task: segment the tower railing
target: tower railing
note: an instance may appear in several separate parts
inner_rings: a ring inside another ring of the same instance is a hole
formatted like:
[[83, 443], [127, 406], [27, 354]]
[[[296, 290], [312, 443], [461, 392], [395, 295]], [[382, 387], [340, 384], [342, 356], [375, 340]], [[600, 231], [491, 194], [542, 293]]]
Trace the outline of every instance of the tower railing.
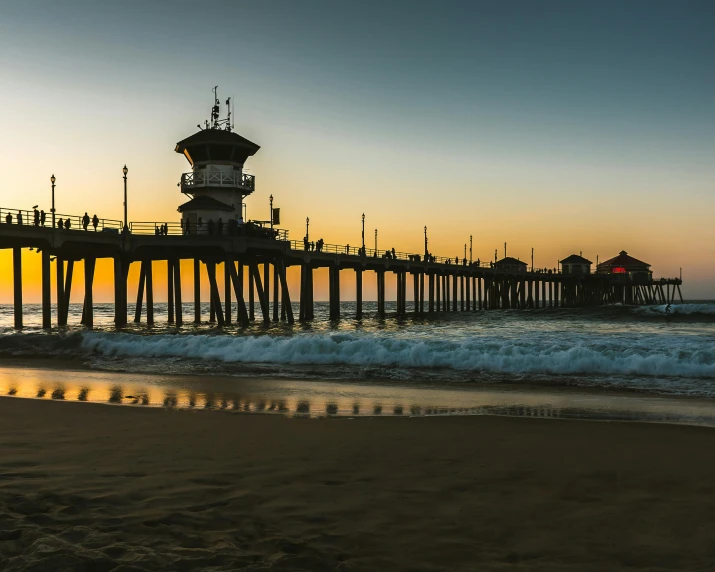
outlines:
[[196, 189], [208, 187], [214, 187], [234, 189], [241, 189], [252, 193], [255, 189], [255, 176], [244, 173], [236, 172], [229, 172], [206, 170], [198, 170], [193, 172], [183, 173], [181, 177], [181, 192], [186, 193], [193, 193]]

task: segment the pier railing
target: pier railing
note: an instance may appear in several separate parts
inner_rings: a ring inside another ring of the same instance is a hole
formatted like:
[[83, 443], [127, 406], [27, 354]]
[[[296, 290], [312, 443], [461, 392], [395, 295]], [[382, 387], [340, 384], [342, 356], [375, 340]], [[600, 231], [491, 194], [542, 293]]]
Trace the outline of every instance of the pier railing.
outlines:
[[[219, 226], [217, 222], [210, 225], [204, 222], [199, 228], [195, 223], [190, 226], [188, 233], [181, 223], [171, 222], [138, 222], [129, 222], [129, 229], [131, 234], [146, 235], [169, 236], [213, 237], [223, 236], [227, 237], [234, 236], [252, 236], [287, 241], [289, 231], [285, 229], [273, 229], [274, 237], [269, 236], [271, 230], [266, 228], [262, 229], [260, 227], [256, 229], [248, 230], [240, 226], [236, 227], [232, 227], [225, 223]], [[264, 236], [261, 236], [261, 231], [265, 231]]]
[[183, 173], [181, 177], [181, 191], [184, 193], [194, 193], [196, 189], [200, 188], [211, 187], [232, 188], [241, 189], [251, 192], [255, 190], [255, 176], [244, 173], [200, 170], [193, 172]]
[[[42, 218], [42, 211], [10, 209], [0, 208], [0, 224], [9, 224], [19, 226], [25, 226], [29, 228], [52, 228], [52, 213], [45, 210], [44, 225]], [[58, 228], [61, 220], [63, 231], [84, 231], [83, 221], [84, 215], [70, 215], [55, 213], [55, 223]], [[117, 233], [122, 232], [123, 224], [121, 221], [110, 219], [99, 219], [96, 227], [94, 226], [91, 215], [86, 231], [108, 232]]]

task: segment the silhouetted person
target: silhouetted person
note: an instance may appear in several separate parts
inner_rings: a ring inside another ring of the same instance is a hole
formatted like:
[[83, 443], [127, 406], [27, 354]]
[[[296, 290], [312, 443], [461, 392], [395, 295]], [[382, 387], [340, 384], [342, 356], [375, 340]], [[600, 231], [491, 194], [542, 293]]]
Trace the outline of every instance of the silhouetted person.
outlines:
[[18, 211], [17, 216], [17, 223], [18, 225], [22, 225], [23, 223], [22, 216], [21, 212]]
[[34, 224], [35, 226], [39, 226], [40, 218], [40, 214], [36, 207], [33, 212], [33, 216]]
[[57, 222], [57, 227], [60, 229], [64, 228], [63, 227], [63, 219], [61, 218], [59, 218]]
[[184, 228], [187, 235], [190, 234], [190, 220], [188, 219], [186, 219]]
[[221, 217], [218, 219], [217, 226], [217, 233], [218, 235], [222, 235], [223, 233], [223, 228], [224, 224]]
[[349, 244], [347, 245], [346, 246], [346, 254], [349, 254], [350, 248]]
[[41, 210], [40, 213], [40, 223], [44, 228], [46, 221], [46, 214], [44, 210]]
[[168, 235], [168, 223], [164, 223], [163, 228], [164, 226], [164, 234], [165, 236]]
[[84, 230], [87, 231], [90, 223], [90, 217], [89, 217], [87, 212], [85, 212], [85, 214], [82, 218], [82, 225]]
[[8, 213], [5, 218], [6, 223], [8, 224], [12, 224], [12, 215], [9, 213]]
[[71, 222], [69, 218], [67, 218], [64, 223], [65, 229], [69, 230], [71, 226]]
[[202, 218], [199, 216], [197, 220], [197, 230], [198, 228], [199, 232], [202, 226]]
[[92, 218], [92, 224], [94, 228], [95, 233], [96, 232], [98, 227], [99, 221], [99, 220], [96, 214], [94, 214]]

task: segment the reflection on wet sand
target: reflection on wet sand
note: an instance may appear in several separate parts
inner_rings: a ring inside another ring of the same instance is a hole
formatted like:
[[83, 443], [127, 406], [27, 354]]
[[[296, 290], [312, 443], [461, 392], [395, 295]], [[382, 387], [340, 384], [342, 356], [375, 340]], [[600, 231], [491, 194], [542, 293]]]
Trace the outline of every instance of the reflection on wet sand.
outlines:
[[186, 376], [162, 376], [119, 374], [100, 372], [0, 368], [0, 394], [29, 398], [88, 401], [114, 404], [213, 409], [227, 411], [277, 413], [304, 417], [382, 415], [406, 416], [475, 415], [496, 415], [549, 418], [560, 417], [683, 423], [715, 426], [715, 413], [710, 400], [678, 399], [633, 394], [615, 396], [575, 391], [501, 391], [477, 387], [466, 390], [442, 389], [413, 386], [394, 386], [278, 380], [249, 380], [238, 378], [202, 378]]

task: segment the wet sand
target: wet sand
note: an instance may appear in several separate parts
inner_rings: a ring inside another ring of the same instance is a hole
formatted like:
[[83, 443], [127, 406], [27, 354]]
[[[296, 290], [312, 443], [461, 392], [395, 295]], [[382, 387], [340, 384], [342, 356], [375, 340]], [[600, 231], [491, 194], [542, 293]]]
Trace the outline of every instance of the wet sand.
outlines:
[[0, 570], [364, 570], [659, 570], [715, 570], [715, 429], [652, 424], [486, 417], [347, 418], [295, 419], [282, 416], [100, 405], [0, 397]]

